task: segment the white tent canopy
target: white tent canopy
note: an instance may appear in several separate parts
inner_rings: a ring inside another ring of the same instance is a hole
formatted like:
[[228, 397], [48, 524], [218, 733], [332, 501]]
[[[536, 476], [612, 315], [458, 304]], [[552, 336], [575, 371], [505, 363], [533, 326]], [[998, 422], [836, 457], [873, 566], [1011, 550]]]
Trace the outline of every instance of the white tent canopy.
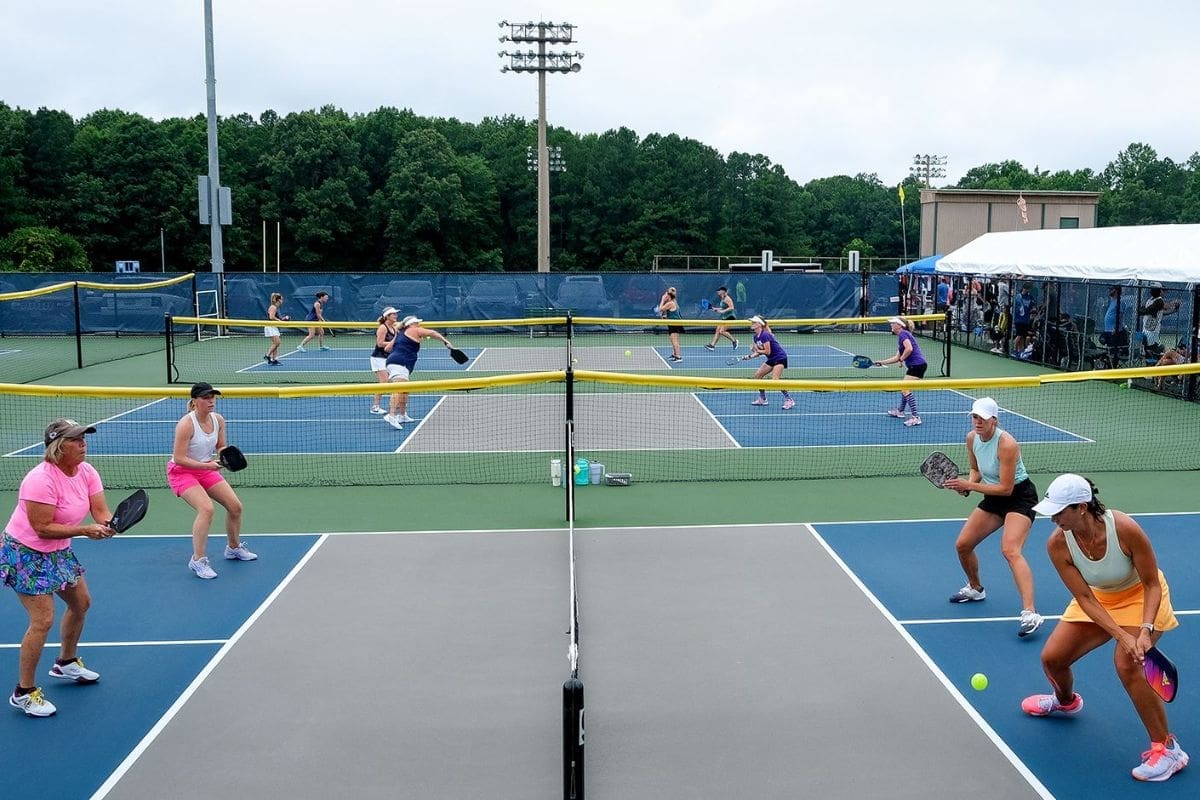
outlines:
[[943, 257], [936, 265], [937, 273], [1063, 278], [1109, 282], [1148, 281], [1182, 284], [1200, 283], [1200, 225], [1181, 224], [1077, 229], [1053, 229], [987, 233]]

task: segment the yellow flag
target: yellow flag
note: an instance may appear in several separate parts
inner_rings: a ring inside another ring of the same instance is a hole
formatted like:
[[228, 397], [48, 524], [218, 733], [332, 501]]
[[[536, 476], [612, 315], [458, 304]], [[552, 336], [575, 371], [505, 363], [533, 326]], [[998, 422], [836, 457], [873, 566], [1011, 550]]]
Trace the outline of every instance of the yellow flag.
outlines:
[[898, 188], [898, 193], [900, 202], [902, 205], [905, 201], [905, 192], [902, 183]]

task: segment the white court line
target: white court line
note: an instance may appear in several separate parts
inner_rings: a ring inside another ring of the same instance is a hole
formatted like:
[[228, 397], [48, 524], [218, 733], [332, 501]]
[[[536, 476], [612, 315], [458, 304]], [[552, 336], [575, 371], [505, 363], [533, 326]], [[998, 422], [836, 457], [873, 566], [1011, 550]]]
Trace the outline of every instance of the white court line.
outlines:
[[917, 642], [818, 533], [811, 524], [803, 525], [827, 553], [902, 638], [962, 708], [1038, 795], [1045, 800], [1054, 800], [1054, 796], [968, 701]]
[[300, 572], [326, 540], [327, 536], [321, 536], [279, 584], [205, 666], [184, 691], [92, 796], [92, 800], [103, 800], [119, 781], [156, 739], [232, 648]]
[[[416, 426], [392, 452], [397, 453], [402, 452], [407, 445], [432, 416], [437, 409], [445, 402], [448, 395], [440, 395], [438, 400], [432, 408], [421, 417]], [[493, 452], [491, 451], [475, 451], [478, 452]], [[510, 451], [501, 451], [505, 453]]]
[[[80, 645], [85, 648], [102, 647], [126, 647], [165, 646], [169, 647], [176, 646], [199, 645], [225, 645], [229, 640], [224, 639], [203, 639], [199, 640], [157, 640], [137, 641], [99, 642], [85, 641]], [[21, 648], [21, 643], [8, 644], [0, 643], [0, 649], [17, 649]], [[52, 648], [61, 648], [61, 642], [48, 642], [44, 646]]]
[[[115, 422], [125, 415], [135, 413], [151, 406], [169, 399], [170, 398], [163, 397], [140, 405], [128, 410], [98, 421], [92, 424], [98, 425], [104, 423]], [[28, 450], [45, 447], [41, 445], [33, 444], [12, 452], [0, 457], [10, 457], [15, 456]], [[138, 455], [136, 454], [113, 454], [116, 455]], [[121, 420], [122, 424], [127, 421]]]
[[741, 444], [728, 430], [720, 421], [714, 412], [701, 400], [696, 392], [690, 393], [690, 395], [703, 411], [730, 441], [737, 448], [742, 448]]

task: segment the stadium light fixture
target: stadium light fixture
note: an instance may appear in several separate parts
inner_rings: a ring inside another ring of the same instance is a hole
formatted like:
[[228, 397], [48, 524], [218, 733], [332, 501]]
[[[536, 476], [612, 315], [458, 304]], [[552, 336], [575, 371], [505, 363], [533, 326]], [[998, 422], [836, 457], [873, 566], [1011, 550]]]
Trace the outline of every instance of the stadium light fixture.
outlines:
[[945, 167], [948, 163], [948, 158], [944, 155], [916, 154], [913, 159], [913, 164], [909, 170], [911, 175], [923, 183], [925, 187], [930, 188], [932, 179], [946, 177]]
[[[498, 38], [501, 43], [510, 42], [516, 45], [538, 45], [536, 50], [503, 50], [497, 55], [508, 62], [501, 66], [501, 73], [535, 73], [538, 79], [538, 105], [537, 177], [538, 192], [537, 215], [538, 237], [537, 272], [549, 272], [549, 173], [553, 170], [552, 157], [546, 142], [546, 103], [545, 78], [548, 73], [567, 74], [578, 73], [581, 69], [582, 52], [547, 52], [547, 45], [573, 44], [576, 25], [564, 22], [535, 22], [513, 23], [503, 19], [498, 26], [508, 31]], [[559, 152], [559, 168], [553, 171], [566, 171]]]

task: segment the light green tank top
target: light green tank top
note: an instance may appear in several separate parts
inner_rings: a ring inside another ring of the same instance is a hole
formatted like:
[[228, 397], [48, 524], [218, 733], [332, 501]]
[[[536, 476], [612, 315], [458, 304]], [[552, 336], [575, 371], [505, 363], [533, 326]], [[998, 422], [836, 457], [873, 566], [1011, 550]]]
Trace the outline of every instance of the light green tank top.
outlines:
[[[1003, 431], [997, 426], [991, 439], [985, 442], [978, 434], [973, 439], [973, 449], [983, 483], [995, 485], [1000, 483], [998, 451], [998, 447]], [[1022, 457], [1018, 455], [1014, 479], [1014, 485], [1028, 479], [1028, 474], [1024, 466]]]
[[1120, 549], [1114, 517], [1111, 510], [1106, 510], [1103, 516], [1106, 533], [1106, 548], [1104, 556], [1098, 562], [1089, 559], [1078, 546], [1072, 531], [1064, 531], [1066, 541], [1072, 560], [1088, 585], [1105, 592], [1114, 592], [1130, 588], [1140, 580], [1131, 558]]

